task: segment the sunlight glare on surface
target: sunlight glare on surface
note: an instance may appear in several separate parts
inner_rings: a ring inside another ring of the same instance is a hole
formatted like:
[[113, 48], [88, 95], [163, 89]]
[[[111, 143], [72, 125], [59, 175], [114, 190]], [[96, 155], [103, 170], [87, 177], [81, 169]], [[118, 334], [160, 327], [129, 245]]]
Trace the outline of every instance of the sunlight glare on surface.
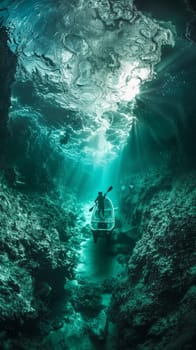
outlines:
[[135, 62], [131, 64], [129, 62], [125, 62], [127, 63], [124, 63], [123, 72], [121, 73], [117, 87], [119, 90], [119, 94], [120, 100], [125, 101], [130, 101], [134, 99], [139, 93], [140, 89], [140, 85], [141, 83], [149, 78], [149, 73], [150, 73], [149, 69], [145, 68], [139, 69], [137, 68], [139, 64], [140, 63]]

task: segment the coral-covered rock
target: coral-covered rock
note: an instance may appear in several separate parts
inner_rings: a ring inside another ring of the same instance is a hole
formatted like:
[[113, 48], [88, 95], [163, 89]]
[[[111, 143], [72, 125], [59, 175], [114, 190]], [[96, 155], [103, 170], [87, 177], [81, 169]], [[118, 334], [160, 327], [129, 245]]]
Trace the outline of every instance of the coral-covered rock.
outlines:
[[87, 327], [87, 330], [92, 340], [92, 342], [100, 342], [100, 343], [105, 341], [107, 334], [107, 328], [108, 322], [107, 315], [104, 309], [97, 315], [97, 317], [92, 320]]
[[33, 305], [33, 281], [30, 273], [26, 270], [16, 265], [8, 258], [7, 254], [1, 254], [0, 259], [0, 323], [7, 320], [11, 321], [15, 321], [17, 319], [21, 322], [27, 318], [34, 318], [38, 315]]
[[194, 285], [196, 280], [195, 261], [196, 236], [195, 185], [195, 173], [188, 176], [181, 176], [173, 182], [171, 190], [161, 190], [150, 197], [149, 205], [144, 207], [142, 214], [142, 227], [145, 228], [142, 237], [137, 243], [128, 264], [128, 279], [113, 293], [113, 316], [118, 328], [118, 345], [120, 349], [161, 349], [177, 349], [186, 348], [193, 349], [196, 325], [196, 298]]
[[[53, 196], [53, 199], [45, 196], [40, 197], [36, 194], [23, 194], [14, 189], [10, 189], [1, 177], [0, 188], [0, 267], [1, 272], [0, 277], [0, 321], [2, 328], [13, 319], [15, 323], [14, 327], [20, 326], [24, 321], [28, 323], [33, 318], [38, 318], [50, 309], [50, 305], [57, 296], [60, 298], [64, 295], [64, 285], [67, 278], [71, 278], [73, 274], [74, 266], [76, 262], [76, 254], [73, 245], [67, 243], [69, 239], [72, 239], [73, 231], [73, 220], [67, 220], [72, 209], [70, 204], [67, 210], [61, 207], [57, 198]], [[63, 231], [64, 241], [60, 239]]]
[[101, 296], [101, 291], [100, 287], [93, 284], [88, 283], [84, 283], [86, 284], [76, 287], [71, 299], [75, 310], [83, 315], [90, 317], [94, 317], [97, 316], [103, 307], [101, 301], [102, 303]]

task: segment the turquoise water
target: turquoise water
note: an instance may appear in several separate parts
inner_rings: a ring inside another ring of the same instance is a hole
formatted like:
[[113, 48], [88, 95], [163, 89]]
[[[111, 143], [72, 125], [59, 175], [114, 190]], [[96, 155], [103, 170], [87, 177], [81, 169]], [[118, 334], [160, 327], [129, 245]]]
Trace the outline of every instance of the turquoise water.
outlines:
[[[166, 221], [157, 233], [161, 235], [164, 225], [176, 226], [168, 221], [177, 215], [176, 223], [187, 209], [192, 223], [193, 212], [194, 175], [196, 140], [195, 104], [196, 74], [195, 11], [191, 1], [181, 1], [176, 5], [160, 1], [158, 5], [150, 1], [101, 1], [3, 0], [0, 4], [0, 68], [2, 84], [2, 96], [0, 102], [2, 120], [0, 125], [1, 143], [0, 161], [1, 169], [0, 184], [2, 253], [1, 260], [2, 271], [6, 270], [17, 285], [18, 277], [23, 275], [24, 288], [28, 280], [27, 292], [23, 288], [21, 294], [30, 309], [22, 303], [22, 317], [15, 313], [16, 323], [7, 316], [0, 321], [5, 332], [2, 336], [3, 349], [28, 349], [32, 340], [32, 349], [38, 349], [38, 338], [41, 337], [41, 347], [47, 350], [77, 349], [81, 342], [81, 350], [114, 349], [127, 349], [126, 341], [120, 346], [114, 328], [119, 325], [111, 320], [112, 311], [110, 302], [115, 288], [119, 291], [133, 266], [130, 262], [135, 244], [142, 247], [137, 256], [142, 255], [147, 245], [140, 240], [148, 230], [148, 222], [161, 222], [161, 211]], [[113, 189], [108, 195], [115, 207], [116, 226], [109, 243], [103, 237], [95, 244], [89, 227], [91, 216], [89, 211], [99, 191], [106, 192], [111, 185]], [[20, 305], [20, 294], [10, 291], [10, 309]], [[14, 286], [4, 274], [1, 281], [3, 293]], [[184, 208], [178, 192], [182, 181], [182, 196], [186, 197]], [[34, 337], [30, 335], [32, 320], [36, 323]], [[137, 350], [144, 349], [132, 344], [127, 334], [128, 345]], [[119, 311], [120, 332], [124, 322]], [[162, 198], [166, 212], [157, 203]], [[140, 328], [145, 333], [142, 316]], [[178, 206], [182, 207], [182, 213], [178, 214]], [[154, 236], [149, 239], [151, 249]], [[123, 291], [123, 301], [128, 295]], [[138, 261], [138, 277], [141, 271]], [[138, 282], [137, 291], [143, 283]]]

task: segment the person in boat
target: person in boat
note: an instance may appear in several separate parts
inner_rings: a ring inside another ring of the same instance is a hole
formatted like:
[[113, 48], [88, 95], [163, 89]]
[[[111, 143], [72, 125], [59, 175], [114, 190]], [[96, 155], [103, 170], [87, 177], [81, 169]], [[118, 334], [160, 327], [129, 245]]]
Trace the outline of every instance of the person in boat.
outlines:
[[104, 196], [102, 192], [98, 192], [98, 195], [95, 201], [96, 205], [97, 203], [98, 209], [98, 214], [99, 218], [104, 218], [104, 204], [105, 194]]

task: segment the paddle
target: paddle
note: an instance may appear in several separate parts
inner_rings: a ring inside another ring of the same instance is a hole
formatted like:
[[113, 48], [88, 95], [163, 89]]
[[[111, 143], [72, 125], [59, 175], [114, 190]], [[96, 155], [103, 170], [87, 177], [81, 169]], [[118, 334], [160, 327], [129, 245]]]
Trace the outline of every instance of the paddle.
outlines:
[[[104, 199], [108, 192], [110, 192], [113, 188], [113, 186], [110, 186], [104, 195]], [[93, 208], [98, 204], [96, 204], [88, 210], [91, 212], [93, 209]]]

